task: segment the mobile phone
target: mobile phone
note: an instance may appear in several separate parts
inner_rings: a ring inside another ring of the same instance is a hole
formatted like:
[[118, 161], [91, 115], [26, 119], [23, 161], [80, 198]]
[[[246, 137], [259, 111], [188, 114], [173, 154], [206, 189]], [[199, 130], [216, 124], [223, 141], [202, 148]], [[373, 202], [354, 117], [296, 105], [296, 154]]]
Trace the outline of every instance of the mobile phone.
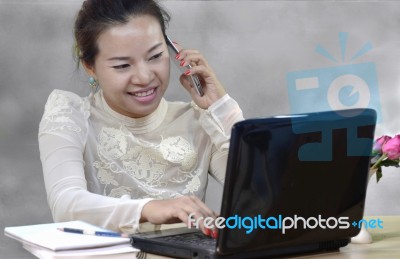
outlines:
[[[171, 61], [177, 66], [179, 70], [183, 73], [188, 69], [192, 68], [192, 66], [190, 64], [184, 67], [180, 66], [179, 61], [175, 59], [175, 55], [179, 53], [179, 51], [171, 40], [168, 36], [165, 36], [166, 42], [171, 54], [175, 54], [174, 55], [170, 55]], [[192, 75], [188, 76], [191, 78], [192, 85], [195, 89], [197, 93], [201, 96], [205, 95], [204, 94], [200, 81], [197, 75]]]

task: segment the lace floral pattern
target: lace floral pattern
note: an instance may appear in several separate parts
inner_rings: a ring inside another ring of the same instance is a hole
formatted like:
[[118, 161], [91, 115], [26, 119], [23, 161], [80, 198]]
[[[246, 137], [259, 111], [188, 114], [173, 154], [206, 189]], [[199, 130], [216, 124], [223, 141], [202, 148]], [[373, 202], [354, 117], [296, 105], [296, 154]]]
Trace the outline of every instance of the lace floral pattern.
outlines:
[[[171, 189], [178, 184], [187, 183], [186, 187], [182, 194], [193, 194], [198, 191], [201, 184], [200, 178], [201, 170], [192, 172], [195, 167], [197, 154], [191, 144], [187, 140], [180, 136], [175, 137], [161, 138], [160, 144], [150, 143], [138, 139], [123, 127], [119, 128], [103, 127], [98, 134], [97, 143], [98, 159], [92, 164], [98, 170], [97, 179], [105, 186], [103, 195], [112, 196], [130, 194], [134, 197], [137, 196], [159, 198], [163, 198], [180, 195], [176, 193], [167, 193], [163, 190]], [[137, 184], [134, 191], [129, 187], [122, 185], [122, 182], [117, 180], [119, 175], [127, 176]], [[172, 167], [177, 168], [181, 169], [176, 171], [171, 175], [167, 169]]]
[[43, 118], [40, 125], [40, 132], [52, 132], [66, 129], [70, 131], [76, 132], [80, 132], [81, 129], [71, 118], [73, 111], [71, 104], [71, 100], [65, 95], [57, 92], [53, 92], [50, 96], [46, 104], [44, 113]]
[[[167, 121], [174, 117], [173, 127], [185, 124], [185, 120], [193, 118], [192, 113], [195, 109], [184, 104], [177, 103], [161, 105], [156, 117], [140, 118], [143, 120], [135, 120], [131, 118], [124, 118], [110, 111], [100, 94], [92, 95], [82, 98], [75, 94], [59, 90], [55, 90], [49, 97], [40, 126], [39, 134], [48, 133], [60, 136], [65, 139], [82, 148], [84, 171], [88, 191], [110, 197], [131, 197], [131, 199], [152, 198], [173, 198], [185, 195], [194, 195], [203, 198], [209, 167], [209, 145], [205, 149], [205, 153], [198, 154], [194, 141], [202, 140], [204, 136], [202, 131], [204, 128], [199, 126], [195, 123], [192, 128], [180, 131], [180, 135], [174, 135], [175, 129], [166, 128], [163, 124], [164, 116], [169, 116]], [[208, 129], [214, 129], [215, 125], [203, 119], [199, 122], [207, 124]], [[213, 139], [217, 142], [225, 140], [225, 135], [218, 135], [219, 139]], [[198, 130], [200, 134], [192, 135]], [[160, 135], [155, 133], [160, 129]], [[208, 138], [202, 144], [208, 143]], [[213, 134], [214, 130], [206, 133]], [[208, 118], [208, 114], [202, 114]]]

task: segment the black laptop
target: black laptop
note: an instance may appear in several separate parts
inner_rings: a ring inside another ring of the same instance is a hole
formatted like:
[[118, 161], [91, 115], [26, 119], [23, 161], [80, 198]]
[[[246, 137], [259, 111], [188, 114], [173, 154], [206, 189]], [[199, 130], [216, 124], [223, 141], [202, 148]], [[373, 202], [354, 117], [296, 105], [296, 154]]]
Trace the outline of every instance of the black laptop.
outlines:
[[371, 109], [353, 109], [349, 110], [332, 111], [253, 119], [249, 119], [236, 123], [232, 130], [226, 176], [223, 193], [220, 215], [224, 220], [217, 239], [209, 238], [194, 228], [182, 228], [131, 235], [131, 244], [145, 252], [178, 258], [241, 258], [274, 257], [302, 253], [335, 250], [348, 244], [351, 238], [359, 233], [358, 223], [363, 217], [371, 152], [376, 121], [376, 112]]

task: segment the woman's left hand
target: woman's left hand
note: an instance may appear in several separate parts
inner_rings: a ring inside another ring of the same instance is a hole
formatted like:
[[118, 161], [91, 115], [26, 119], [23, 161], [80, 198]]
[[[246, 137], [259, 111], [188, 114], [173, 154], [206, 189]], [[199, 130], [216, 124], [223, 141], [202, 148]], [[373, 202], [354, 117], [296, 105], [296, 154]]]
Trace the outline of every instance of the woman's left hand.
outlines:
[[[189, 64], [193, 67], [187, 70], [185, 74], [181, 75], [180, 80], [181, 83], [190, 94], [194, 102], [202, 109], [206, 109], [216, 101], [222, 97], [226, 94], [225, 89], [219, 81], [214, 72], [204, 57], [200, 52], [196, 50], [182, 49], [179, 53], [176, 58], [182, 64], [180, 65], [184, 67]], [[199, 95], [192, 85], [191, 79], [187, 76], [193, 75], [195, 74], [198, 76], [200, 80], [204, 94], [203, 97]]]

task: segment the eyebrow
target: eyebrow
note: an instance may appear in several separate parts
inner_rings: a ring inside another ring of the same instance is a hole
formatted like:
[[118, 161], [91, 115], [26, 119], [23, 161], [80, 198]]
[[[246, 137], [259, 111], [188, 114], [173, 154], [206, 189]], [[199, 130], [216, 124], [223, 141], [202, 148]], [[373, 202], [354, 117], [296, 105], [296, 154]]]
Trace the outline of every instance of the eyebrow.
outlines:
[[[107, 61], [120, 60], [129, 60], [130, 58], [131, 57], [126, 57], [120, 56], [122, 57], [112, 57], [108, 59], [107, 60]], [[147, 52], [148, 53], [150, 53], [156, 49], [163, 44], [162, 43], [162, 42], [159, 43], [150, 48]]]

